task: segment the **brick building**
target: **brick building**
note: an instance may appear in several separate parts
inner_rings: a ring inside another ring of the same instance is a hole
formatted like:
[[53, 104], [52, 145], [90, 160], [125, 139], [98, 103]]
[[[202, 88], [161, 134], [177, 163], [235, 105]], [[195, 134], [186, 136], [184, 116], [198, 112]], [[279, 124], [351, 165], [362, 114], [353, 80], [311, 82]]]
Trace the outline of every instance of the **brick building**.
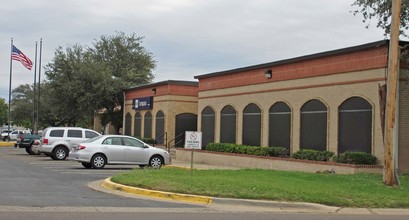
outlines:
[[[384, 155], [381, 120], [381, 109], [379, 87], [386, 84], [389, 41], [385, 40], [363, 45], [268, 63], [196, 76], [198, 84], [191, 82], [186, 85], [177, 85], [176, 81], [168, 81], [126, 90], [125, 134], [135, 135], [135, 131], [139, 132], [136, 124], [141, 120], [141, 129], [148, 129], [141, 136], [152, 131], [152, 137], [157, 137], [157, 125], [146, 119], [146, 113], [154, 123], [160, 110], [165, 114], [166, 131], [172, 136], [177, 133], [175, 124], [178, 114], [188, 113], [197, 116], [197, 130], [202, 131], [203, 145], [212, 142], [221, 142], [260, 146], [279, 146], [288, 148], [292, 153], [302, 149], [328, 150], [338, 154], [347, 151], [356, 151], [367, 152], [377, 156], [382, 164]], [[407, 79], [407, 66], [401, 63], [398, 112], [399, 120], [398, 167], [401, 172], [409, 173], [409, 135], [404, 135], [409, 133], [409, 87]], [[131, 108], [134, 97], [150, 97], [155, 87], [156, 93], [153, 98], [154, 107], [150, 110], [135, 111]], [[145, 125], [152, 124], [152, 128]]]
[[167, 144], [168, 140], [174, 144], [182, 146], [184, 137], [179, 135], [184, 133], [185, 130], [197, 130], [197, 99], [198, 83], [196, 82], [170, 80], [131, 88], [124, 90], [125, 105], [123, 122], [124, 120], [123, 134], [139, 137], [150, 138], [156, 139], [159, 144]]

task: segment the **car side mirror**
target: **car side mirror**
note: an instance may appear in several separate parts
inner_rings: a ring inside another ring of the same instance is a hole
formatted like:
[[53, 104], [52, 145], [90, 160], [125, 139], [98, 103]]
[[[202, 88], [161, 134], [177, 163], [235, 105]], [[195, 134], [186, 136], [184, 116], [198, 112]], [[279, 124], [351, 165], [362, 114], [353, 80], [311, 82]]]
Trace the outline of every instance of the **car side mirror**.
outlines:
[[149, 145], [145, 144], [144, 145], [143, 147], [145, 148], [149, 148]]

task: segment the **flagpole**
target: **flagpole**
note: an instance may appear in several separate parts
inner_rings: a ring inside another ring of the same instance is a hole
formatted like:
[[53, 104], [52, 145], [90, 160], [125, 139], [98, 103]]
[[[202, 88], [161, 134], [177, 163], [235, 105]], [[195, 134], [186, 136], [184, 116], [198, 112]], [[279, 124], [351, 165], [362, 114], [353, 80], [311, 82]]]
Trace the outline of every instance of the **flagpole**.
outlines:
[[[12, 77], [12, 59], [13, 43], [13, 38], [11, 38], [11, 42], [10, 59], [10, 72], [9, 89], [9, 96], [8, 105], [9, 103], [8, 110], [8, 137], [10, 134], [10, 130], [11, 114], [11, 93]], [[10, 140], [9, 137], [8, 140]]]
[[39, 60], [39, 74], [38, 89], [37, 112], [36, 124], [38, 125], [39, 115], [40, 115], [39, 111], [40, 103], [40, 92], [41, 88], [40, 90], [41, 80], [41, 72], [42, 66], [41, 68], [42, 52], [42, 38], [40, 38], [40, 43]]
[[37, 49], [38, 43], [36, 40], [35, 51], [35, 59], [34, 76], [33, 93], [33, 131], [32, 131], [34, 134], [37, 133], [36, 113], [36, 81], [37, 63]]

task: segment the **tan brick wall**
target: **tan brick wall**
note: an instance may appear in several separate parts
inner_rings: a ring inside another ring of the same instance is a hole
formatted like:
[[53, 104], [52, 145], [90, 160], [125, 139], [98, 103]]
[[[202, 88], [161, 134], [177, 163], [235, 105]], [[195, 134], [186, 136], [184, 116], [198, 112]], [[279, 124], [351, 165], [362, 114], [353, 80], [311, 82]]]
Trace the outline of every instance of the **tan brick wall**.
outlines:
[[[241, 86], [232, 88], [203, 91], [199, 91], [199, 104], [198, 108], [200, 113], [207, 106], [212, 106], [216, 114], [215, 137], [215, 142], [219, 142], [220, 138], [220, 113], [223, 107], [227, 105], [231, 105], [237, 110], [237, 143], [241, 145], [243, 109], [250, 103], [255, 103], [261, 108], [262, 114], [262, 125], [261, 146], [268, 146], [269, 108], [278, 101], [283, 101], [289, 105], [292, 110], [292, 120], [291, 151], [295, 152], [299, 150], [300, 136], [300, 109], [306, 102], [312, 99], [317, 99], [323, 102], [328, 108], [327, 141], [327, 149], [337, 153], [338, 139], [338, 107], [347, 99], [354, 96], [362, 97], [368, 101], [373, 107], [373, 116], [372, 153], [379, 158], [383, 158], [383, 144], [379, 113], [378, 84], [385, 84], [385, 68], [369, 70], [307, 78], [265, 83], [257, 85]], [[198, 128], [201, 128], [201, 118], [199, 113], [198, 118]]]
[[[155, 139], [156, 129], [156, 115], [158, 111], [163, 111], [165, 118], [165, 131], [167, 134], [168, 141], [175, 137], [175, 119], [177, 115], [184, 113], [190, 113], [197, 114], [197, 97], [190, 96], [170, 95], [164, 95], [162, 96], [155, 96], [153, 103], [153, 109], [149, 111], [152, 113], [152, 135]], [[125, 108], [124, 115], [130, 113], [132, 117], [131, 122], [131, 134], [134, 134], [134, 118], [136, 111], [132, 109], [132, 100], [126, 100], [125, 104]], [[148, 110], [139, 111], [141, 115], [141, 125], [142, 137], [144, 137], [144, 115]]]
[[399, 130], [398, 149], [399, 153], [398, 154], [398, 167], [400, 172], [405, 173], [409, 173], [409, 115], [409, 82], [408, 78], [409, 74], [408, 70], [404, 71], [401, 70], [401, 79], [399, 87], [400, 91], [399, 102]]
[[[252, 168], [265, 169], [289, 171], [308, 172], [313, 173], [318, 172], [322, 172], [331, 170], [338, 174], [370, 173], [382, 174], [382, 168], [378, 166], [356, 166], [352, 165], [321, 162], [278, 158], [268, 157], [259, 157], [244, 155], [209, 152], [200, 150], [194, 152], [193, 159], [194, 163], [198, 163], [209, 164], [219, 166], [223, 166], [241, 168]], [[180, 161], [191, 161], [191, 150], [176, 149], [176, 159]]]

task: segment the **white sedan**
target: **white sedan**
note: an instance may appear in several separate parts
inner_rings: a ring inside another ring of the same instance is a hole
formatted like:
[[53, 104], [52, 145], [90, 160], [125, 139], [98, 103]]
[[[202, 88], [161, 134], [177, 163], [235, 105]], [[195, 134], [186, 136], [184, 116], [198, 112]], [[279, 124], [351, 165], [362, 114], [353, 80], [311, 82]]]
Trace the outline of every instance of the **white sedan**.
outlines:
[[154, 168], [160, 168], [161, 166], [171, 164], [171, 159], [169, 153], [162, 149], [151, 146], [134, 137], [122, 135], [103, 135], [95, 137], [84, 142], [73, 148], [71, 152], [69, 152], [69, 160], [80, 162], [86, 168], [93, 168], [100, 169], [107, 165], [117, 165], [134, 164], [143, 167], [148, 166]]

